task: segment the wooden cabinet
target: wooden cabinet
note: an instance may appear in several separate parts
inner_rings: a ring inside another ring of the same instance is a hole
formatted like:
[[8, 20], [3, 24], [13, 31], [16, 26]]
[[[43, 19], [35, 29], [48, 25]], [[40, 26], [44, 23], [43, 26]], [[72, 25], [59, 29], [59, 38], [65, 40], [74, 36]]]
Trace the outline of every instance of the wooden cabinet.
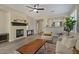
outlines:
[[27, 36], [34, 35], [34, 30], [27, 30]]
[[7, 33], [3, 33], [5, 34], [0, 34], [0, 42], [8, 41], [9, 37], [9, 34]]

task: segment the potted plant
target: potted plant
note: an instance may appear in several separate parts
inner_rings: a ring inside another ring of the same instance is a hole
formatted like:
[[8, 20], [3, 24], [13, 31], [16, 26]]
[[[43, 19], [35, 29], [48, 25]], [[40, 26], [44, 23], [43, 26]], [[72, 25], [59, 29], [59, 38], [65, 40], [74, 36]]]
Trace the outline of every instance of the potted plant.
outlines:
[[71, 30], [72, 30], [74, 25], [76, 21], [72, 19], [74, 18], [72, 17], [66, 17], [65, 20], [65, 24], [64, 22], [65, 26], [65, 31], [69, 32], [68, 33], [68, 37]]

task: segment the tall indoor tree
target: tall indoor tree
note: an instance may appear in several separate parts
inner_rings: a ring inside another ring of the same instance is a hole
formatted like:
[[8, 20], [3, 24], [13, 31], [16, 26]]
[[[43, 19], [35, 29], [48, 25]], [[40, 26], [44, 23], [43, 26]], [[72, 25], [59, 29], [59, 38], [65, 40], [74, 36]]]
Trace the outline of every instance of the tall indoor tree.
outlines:
[[69, 32], [68, 33], [68, 37], [71, 30], [72, 30], [74, 25], [75, 25], [76, 21], [72, 19], [74, 18], [72, 17], [66, 17], [65, 20], [65, 24], [64, 22], [65, 26], [65, 31]]

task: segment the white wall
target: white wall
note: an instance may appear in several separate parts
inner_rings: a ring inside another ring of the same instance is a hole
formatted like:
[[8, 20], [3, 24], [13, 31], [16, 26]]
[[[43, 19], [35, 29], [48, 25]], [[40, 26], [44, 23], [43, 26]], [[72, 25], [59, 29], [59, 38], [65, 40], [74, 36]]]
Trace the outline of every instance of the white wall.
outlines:
[[53, 27], [52, 30], [52, 34], [57, 35], [58, 33], [62, 33], [64, 30], [64, 25], [63, 27], [64, 21], [64, 19], [58, 18], [56, 19], [54, 19], [53, 22], [62, 22], [62, 28], [61, 26]]
[[37, 34], [37, 27], [36, 20], [33, 18], [29, 16], [27, 16], [28, 21], [27, 19], [28, 25], [28, 29], [26, 30], [32, 30], [33, 29], [34, 30], [34, 34]]
[[47, 17], [43, 18], [43, 26], [42, 24], [43, 28], [42, 27], [44, 33], [45, 32], [52, 32], [52, 35], [56, 35], [55, 34], [63, 32], [64, 30], [63, 31], [64, 27], [63, 26], [61, 27], [46, 27], [46, 25], [52, 26], [50, 25], [54, 22], [58, 22], [62, 21], [64, 24], [64, 18], [62, 17], [58, 18], [60, 17], [55, 17], [57, 18], [54, 17], [50, 18], [52, 17], [45, 18]]
[[10, 11], [11, 15], [11, 19], [9, 20], [13, 21], [14, 19], [25, 20], [27, 19], [26, 14], [23, 13], [19, 11], [12, 9]]
[[0, 10], [0, 33], [7, 33], [8, 28], [7, 27], [7, 18], [8, 20], [7, 16], [7, 12]]
[[[75, 17], [72, 19], [77, 21], [77, 20], [77, 9], [75, 7], [74, 11], [70, 14], [71, 17]], [[77, 32], [77, 22], [76, 23], [74, 26], [72, 31], [75, 32]]]
[[78, 16], [77, 21], [77, 31], [79, 34], [79, 4], [77, 7], [77, 18]]
[[[8, 28], [9, 37], [9, 41], [13, 41], [17, 39], [24, 38], [22, 37], [27, 37], [27, 35], [26, 30], [27, 30], [26, 26], [12, 26], [11, 22], [13, 22], [15, 20], [20, 21], [18, 22], [23, 22], [23, 20], [27, 20], [26, 16], [27, 15], [19, 11], [12, 9], [10, 9], [7, 14], [8, 20], [7, 19], [8, 23], [7, 25], [8, 25], [7, 29]], [[16, 29], [24, 29], [24, 36], [17, 38], [16, 37]], [[17, 20], [17, 19], [18, 19], [19, 20]]]
[[[9, 33], [9, 41], [13, 41], [17, 39], [16, 36], [16, 32], [15, 34], [16, 30], [16, 29], [21, 28], [23, 28], [25, 31], [24, 35], [26, 36], [24, 37], [28, 37], [25, 35], [27, 34], [26, 31], [29, 30], [34, 29], [34, 34], [36, 34], [37, 33], [36, 28], [36, 23], [35, 19], [29, 16], [24, 13], [14, 9], [1, 5], [0, 6], [0, 33]], [[11, 26], [11, 22], [15, 19], [26, 20], [29, 24], [27, 29], [27, 26], [18, 26], [20, 27], [14, 26], [15, 27]]]

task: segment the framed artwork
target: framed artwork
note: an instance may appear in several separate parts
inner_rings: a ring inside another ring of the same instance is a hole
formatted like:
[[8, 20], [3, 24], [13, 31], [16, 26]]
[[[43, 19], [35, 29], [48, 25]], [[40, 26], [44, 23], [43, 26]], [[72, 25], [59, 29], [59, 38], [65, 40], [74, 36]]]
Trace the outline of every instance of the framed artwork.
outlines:
[[57, 27], [62, 27], [62, 22], [53, 22], [52, 26]]

